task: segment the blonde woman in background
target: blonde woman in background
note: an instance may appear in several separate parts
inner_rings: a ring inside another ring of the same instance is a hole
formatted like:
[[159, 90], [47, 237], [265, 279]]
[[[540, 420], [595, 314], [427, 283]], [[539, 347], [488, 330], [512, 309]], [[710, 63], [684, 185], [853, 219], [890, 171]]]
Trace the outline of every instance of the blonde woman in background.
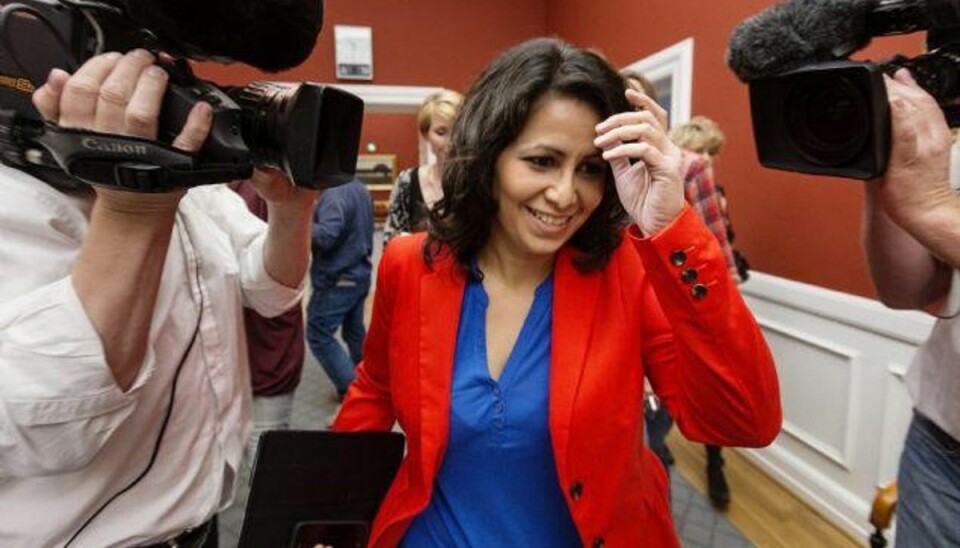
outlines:
[[427, 142], [435, 158], [434, 163], [409, 168], [400, 173], [391, 192], [389, 211], [384, 230], [384, 246], [396, 235], [424, 231], [427, 227], [428, 212], [443, 196], [441, 181], [442, 166], [446, 155], [451, 129], [463, 98], [461, 94], [450, 90], [444, 90], [426, 97], [416, 117], [420, 134]]
[[711, 160], [720, 153], [725, 143], [725, 136], [716, 122], [705, 116], [694, 116], [689, 122], [671, 129], [669, 136], [678, 146], [695, 153], [706, 155], [706, 159]]

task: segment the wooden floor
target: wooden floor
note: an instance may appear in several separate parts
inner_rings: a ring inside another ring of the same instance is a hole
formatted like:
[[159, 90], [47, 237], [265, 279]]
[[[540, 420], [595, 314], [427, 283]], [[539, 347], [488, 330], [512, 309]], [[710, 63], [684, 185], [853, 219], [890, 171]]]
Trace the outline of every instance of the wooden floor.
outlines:
[[[725, 470], [731, 493], [731, 503], [725, 514], [745, 537], [760, 548], [777, 547], [802, 548], [810, 547], [845, 548], [866, 545], [866, 539], [862, 542], [856, 542], [817, 513], [810, 507], [793, 495], [765, 473], [735, 451], [725, 450], [723, 454], [726, 462]], [[705, 455], [704, 446], [687, 441], [674, 429], [668, 438], [668, 444], [676, 460], [674, 469], [692, 484], [695, 489], [702, 493], [706, 492]]]

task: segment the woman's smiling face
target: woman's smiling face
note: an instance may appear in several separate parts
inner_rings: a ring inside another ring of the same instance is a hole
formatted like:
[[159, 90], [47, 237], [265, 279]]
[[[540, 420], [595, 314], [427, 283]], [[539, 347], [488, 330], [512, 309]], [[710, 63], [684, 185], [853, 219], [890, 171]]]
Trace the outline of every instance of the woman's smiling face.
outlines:
[[538, 101], [519, 136], [498, 157], [493, 192], [498, 205], [497, 218], [492, 228], [491, 243], [508, 246], [515, 253], [526, 256], [554, 255], [589, 218], [602, 199], [608, 166], [593, 143], [600, 117], [587, 103], [562, 95], [546, 95]]

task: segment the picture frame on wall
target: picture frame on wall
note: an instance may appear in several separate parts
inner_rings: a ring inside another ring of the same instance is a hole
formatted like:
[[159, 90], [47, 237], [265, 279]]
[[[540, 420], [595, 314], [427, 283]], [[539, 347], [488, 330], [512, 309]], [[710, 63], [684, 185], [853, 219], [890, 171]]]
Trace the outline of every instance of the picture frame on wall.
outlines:
[[366, 184], [373, 198], [375, 223], [379, 226], [384, 223], [389, 212], [389, 200], [393, 185], [398, 173], [397, 160], [397, 154], [358, 154], [356, 176]]
[[372, 28], [368, 26], [343, 25], [335, 25], [334, 29], [335, 39], [335, 55], [336, 77], [342, 80], [373, 80], [373, 72]]

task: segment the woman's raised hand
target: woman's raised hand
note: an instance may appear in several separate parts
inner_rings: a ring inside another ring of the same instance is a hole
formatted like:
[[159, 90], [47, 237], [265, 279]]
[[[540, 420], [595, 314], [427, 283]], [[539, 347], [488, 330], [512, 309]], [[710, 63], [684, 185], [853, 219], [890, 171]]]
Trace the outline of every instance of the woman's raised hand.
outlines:
[[612, 167], [619, 196], [624, 207], [645, 236], [653, 236], [679, 216], [684, 204], [684, 193], [680, 174], [682, 163], [682, 151], [666, 136], [667, 112], [648, 96], [631, 89], [626, 92], [627, 100], [636, 107], [636, 111], [616, 114], [598, 124], [595, 145], [603, 150], [603, 156]]

